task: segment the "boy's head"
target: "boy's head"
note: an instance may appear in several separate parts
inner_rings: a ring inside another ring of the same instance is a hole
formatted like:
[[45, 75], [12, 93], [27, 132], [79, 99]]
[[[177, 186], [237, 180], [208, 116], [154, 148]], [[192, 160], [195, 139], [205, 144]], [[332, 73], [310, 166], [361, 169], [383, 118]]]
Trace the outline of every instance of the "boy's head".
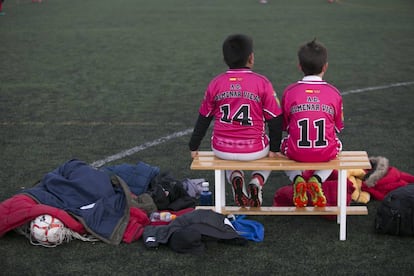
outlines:
[[316, 42], [316, 38], [314, 40], [305, 44], [300, 47], [298, 52], [299, 64], [305, 76], [310, 75], [318, 75], [323, 72], [326, 68], [327, 60], [328, 59], [327, 50], [323, 44]]
[[[232, 69], [241, 68], [249, 66], [248, 61], [249, 63], [250, 56], [253, 52], [253, 40], [249, 36], [241, 34], [235, 34], [227, 37], [223, 43], [222, 47], [224, 60], [227, 65]], [[254, 64], [250, 64], [251, 67]]]

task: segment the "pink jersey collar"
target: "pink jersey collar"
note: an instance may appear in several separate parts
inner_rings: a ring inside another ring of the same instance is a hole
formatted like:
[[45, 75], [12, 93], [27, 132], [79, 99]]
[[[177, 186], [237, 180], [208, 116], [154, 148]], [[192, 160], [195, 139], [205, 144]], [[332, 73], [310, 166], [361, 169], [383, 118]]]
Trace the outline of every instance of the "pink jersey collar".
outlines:
[[309, 76], [305, 76], [302, 80], [303, 81], [323, 81], [321, 77], [316, 75], [307, 75]]
[[300, 81], [297, 82], [299, 83], [316, 84], [326, 84], [326, 82], [322, 80], [323, 79], [319, 76], [315, 75], [310, 75], [312, 76], [306, 76]]
[[251, 69], [247, 68], [242, 68], [238, 69], [229, 69], [228, 68], [227, 73], [251, 73], [252, 71]]

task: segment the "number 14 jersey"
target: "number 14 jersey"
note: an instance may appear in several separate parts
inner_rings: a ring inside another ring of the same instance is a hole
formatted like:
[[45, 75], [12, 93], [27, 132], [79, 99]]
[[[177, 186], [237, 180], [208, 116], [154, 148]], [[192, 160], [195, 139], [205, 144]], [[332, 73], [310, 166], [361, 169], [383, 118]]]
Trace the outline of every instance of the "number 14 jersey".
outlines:
[[206, 117], [214, 116], [215, 120], [212, 138], [212, 147], [219, 151], [231, 153], [252, 153], [261, 151], [269, 145], [269, 139], [266, 134], [265, 121], [281, 115], [282, 111], [273, 87], [270, 81], [262, 75], [258, 74], [247, 68], [240, 69], [231, 69], [217, 76], [209, 83], [199, 110], [200, 114]]

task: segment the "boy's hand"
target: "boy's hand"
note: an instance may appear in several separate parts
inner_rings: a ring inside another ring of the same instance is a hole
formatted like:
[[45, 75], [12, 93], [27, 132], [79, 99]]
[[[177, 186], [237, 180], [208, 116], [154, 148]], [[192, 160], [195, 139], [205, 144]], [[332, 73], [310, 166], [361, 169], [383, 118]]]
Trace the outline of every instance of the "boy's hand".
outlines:
[[277, 153], [275, 152], [269, 151], [268, 157], [273, 158], [277, 157]]
[[279, 157], [288, 159], [287, 156], [280, 152], [278, 152], [275, 154]]
[[274, 158], [279, 157], [285, 158], [287, 157], [280, 152], [275, 152], [269, 151], [268, 157], [269, 156], [270, 158]]
[[191, 151], [191, 157], [194, 158], [198, 155], [198, 151]]

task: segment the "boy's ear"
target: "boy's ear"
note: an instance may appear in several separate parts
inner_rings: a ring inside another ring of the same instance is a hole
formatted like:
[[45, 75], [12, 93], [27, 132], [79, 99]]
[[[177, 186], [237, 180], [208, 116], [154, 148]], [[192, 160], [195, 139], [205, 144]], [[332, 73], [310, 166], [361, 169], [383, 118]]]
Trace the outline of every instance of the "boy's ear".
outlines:
[[248, 63], [249, 61], [249, 64], [253, 65], [254, 63], [254, 53], [252, 52], [249, 56]]
[[322, 72], [326, 72], [328, 68], [328, 62], [326, 63], [325, 64], [322, 69]]

